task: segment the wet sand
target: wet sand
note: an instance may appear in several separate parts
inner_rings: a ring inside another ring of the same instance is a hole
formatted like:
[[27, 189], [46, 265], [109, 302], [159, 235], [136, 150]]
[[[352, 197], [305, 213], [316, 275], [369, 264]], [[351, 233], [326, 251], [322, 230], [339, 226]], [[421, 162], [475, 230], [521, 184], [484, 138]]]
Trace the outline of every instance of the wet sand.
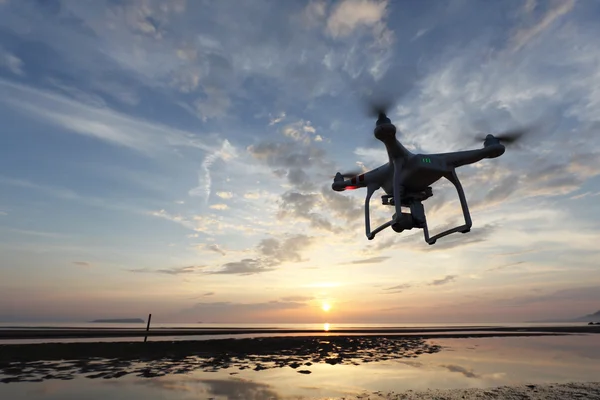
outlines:
[[568, 400], [575, 399], [596, 400], [600, 399], [600, 382], [589, 382], [581, 383], [556, 384], [544, 384], [509, 386], [490, 388], [448, 389], [433, 389], [425, 391], [408, 391], [400, 393], [383, 393], [379, 392], [366, 394], [355, 398], [357, 400], [426, 400], [432, 399], [441, 400], [467, 400], [484, 399], [489, 400], [494, 399], [517, 400]]
[[222, 339], [195, 341], [121, 342], [65, 343], [10, 345], [0, 346], [0, 376], [4, 375], [0, 382], [32, 381], [37, 382], [49, 379], [69, 380], [81, 374], [89, 378], [116, 378], [131, 374], [141, 377], [151, 377], [185, 373], [197, 370], [212, 372], [223, 369], [239, 370], [252, 369], [257, 371], [265, 369], [290, 367], [304, 374], [311, 374], [309, 367], [314, 363], [341, 364], [354, 364], [408, 358], [416, 358], [421, 354], [439, 352], [441, 347], [419, 338], [334, 336], [326, 338], [320, 337], [294, 337], [239, 339]]
[[[171, 336], [235, 334], [273, 333], [272, 337], [266, 337], [196, 340], [160, 340], [145, 342], [137, 338], [127, 342], [83, 342], [12, 344], [0, 344], [0, 382], [6, 384], [14, 382], [39, 382], [49, 380], [71, 380], [80, 376], [91, 379], [116, 379], [126, 376], [149, 378], [175, 374], [186, 374], [194, 371], [213, 372], [224, 370], [230, 375], [235, 375], [244, 369], [257, 371], [276, 368], [290, 368], [298, 374], [311, 374], [313, 365], [317, 363], [355, 365], [390, 360], [413, 360], [428, 354], [445, 351], [434, 339], [520, 336], [524, 337], [599, 334], [600, 327], [583, 325], [567, 327], [465, 327], [448, 329], [426, 328], [315, 331], [317, 335], [309, 335], [310, 331], [303, 330], [229, 329], [157, 329], [150, 332], [160, 336]], [[600, 399], [600, 383], [573, 383], [569, 384], [542, 384], [480, 389], [453, 389], [383, 393], [367, 393], [354, 399], [388, 400], [413, 399]], [[146, 331], [126, 329], [67, 329], [68, 338], [121, 337], [122, 332], [130, 332], [132, 338], [145, 336]], [[42, 337], [57, 338], [56, 334], [65, 334], [64, 330], [38, 330], [24, 330]], [[18, 337], [19, 330], [4, 330], [13, 338]], [[306, 336], [290, 336], [294, 331]]]

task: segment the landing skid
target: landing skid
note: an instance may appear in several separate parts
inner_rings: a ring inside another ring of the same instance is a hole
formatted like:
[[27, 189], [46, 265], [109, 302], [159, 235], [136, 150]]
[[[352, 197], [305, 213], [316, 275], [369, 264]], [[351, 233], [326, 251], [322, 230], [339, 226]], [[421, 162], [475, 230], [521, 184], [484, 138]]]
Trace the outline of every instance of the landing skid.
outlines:
[[[391, 226], [395, 232], [400, 232], [414, 228], [422, 228], [424, 232], [424, 239], [430, 245], [435, 244], [437, 240], [450, 234], [459, 232], [464, 234], [470, 231], [472, 223], [465, 194], [459, 179], [454, 170], [444, 175], [456, 188], [462, 208], [465, 224], [442, 232], [430, 238], [423, 205], [422, 202], [433, 195], [432, 188], [428, 187], [425, 191], [412, 193], [405, 193], [401, 200], [401, 205], [410, 208], [411, 213], [404, 213], [398, 218], [394, 215], [391, 220], [381, 225], [373, 231], [371, 231], [369, 206], [371, 195], [379, 188], [375, 187], [367, 187], [367, 195], [365, 199], [365, 219], [366, 235], [369, 240], [374, 239], [375, 235], [385, 229]], [[382, 205], [395, 206], [395, 201], [392, 195], [382, 195]]]

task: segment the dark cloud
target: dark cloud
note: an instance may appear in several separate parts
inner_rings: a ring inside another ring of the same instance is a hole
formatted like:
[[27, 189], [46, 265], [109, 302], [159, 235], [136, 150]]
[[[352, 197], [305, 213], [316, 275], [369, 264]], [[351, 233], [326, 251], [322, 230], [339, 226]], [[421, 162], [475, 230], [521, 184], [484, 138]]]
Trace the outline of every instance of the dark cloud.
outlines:
[[485, 196], [483, 202], [489, 206], [489, 205], [501, 202], [507, 199], [519, 188], [520, 182], [518, 175], [511, 175], [501, 180], [491, 188]]
[[503, 270], [512, 268], [520, 265], [526, 263], [523, 261], [517, 261], [519, 262], [515, 262], [498, 266], [489, 268], [485, 270], [488, 272]]
[[524, 250], [514, 251], [501, 253], [493, 254], [491, 255], [495, 256], [514, 256], [526, 254], [534, 252], [538, 252], [542, 250], [544, 250], [537, 247], [536, 248]]
[[[240, 399], [263, 399], [280, 400], [284, 398], [270, 385], [259, 382], [254, 382], [247, 380], [217, 379], [205, 379], [200, 382], [208, 387], [208, 392], [211, 398]], [[186, 384], [186, 388], [191, 386]]]
[[[326, 159], [326, 151], [313, 145], [301, 145], [296, 142], [262, 142], [258, 144], [249, 146], [247, 150], [253, 157], [276, 169], [286, 168], [287, 169], [301, 169], [313, 167], [329, 167], [330, 163]], [[290, 184], [295, 184], [291, 180]]]
[[[179, 396], [183, 393], [189, 393], [195, 396], [198, 386], [205, 386], [207, 398], [241, 399], [256, 400], [261, 399], [280, 400], [284, 399], [268, 384], [239, 379], [202, 379], [187, 377], [184, 379], [171, 379], [167, 380], [147, 379], [134, 381], [133, 385], [142, 385], [153, 389], [157, 389], [164, 392], [168, 391], [175, 392], [180, 392], [175, 396]], [[116, 386], [122, 383], [114, 382]]]
[[138, 273], [154, 273], [174, 275], [180, 275], [196, 273], [201, 271], [206, 266], [184, 266], [182, 267], [176, 267], [161, 269], [150, 269], [146, 268], [132, 269], [128, 270], [131, 272]]
[[208, 271], [205, 273], [214, 274], [229, 274], [250, 275], [274, 270], [280, 265], [286, 262], [299, 262], [306, 261], [302, 256], [302, 252], [310, 247], [314, 243], [314, 238], [303, 234], [291, 235], [283, 239], [270, 238], [264, 239], [256, 246], [257, 258], [248, 258], [235, 262], [230, 262], [223, 265], [218, 270]]
[[308, 301], [313, 299], [315, 297], [309, 296], [287, 296], [280, 299], [284, 301], [285, 302], [303, 302]]
[[257, 247], [259, 254], [265, 257], [265, 262], [272, 265], [278, 265], [287, 261], [294, 262], [306, 261], [302, 257], [301, 252], [308, 248], [313, 244], [314, 238], [301, 234], [297, 234], [288, 237], [283, 240], [284, 241], [273, 238], [263, 239]]
[[414, 285], [408, 284], [401, 284], [392, 287], [386, 288], [384, 289], [385, 293], [391, 294], [394, 293], [401, 293], [408, 289], [409, 289]]
[[226, 255], [226, 252], [222, 249], [220, 248], [218, 244], [209, 244], [211, 245], [207, 245], [206, 248], [214, 252], [216, 252], [224, 256]]
[[434, 280], [428, 285], [434, 286], [438, 286], [447, 284], [455, 281], [458, 276], [456, 275], [448, 275], [441, 279]]
[[378, 253], [381, 251], [392, 248], [397, 246], [400, 242], [401, 237], [397, 236], [398, 235], [394, 235], [387, 238], [382, 237], [378, 237], [371, 242], [369, 242], [368, 247], [364, 251], [367, 253]]
[[204, 297], [214, 296], [216, 293], [211, 291], [210, 292], [206, 292], [198, 295], [192, 296], [191, 299], [196, 299]]
[[236, 262], [230, 262], [222, 265], [220, 269], [218, 270], [207, 272], [205, 273], [212, 274], [226, 274], [247, 275], [251, 275], [259, 273], [271, 271], [275, 269], [275, 268], [265, 265], [261, 260], [255, 259], [243, 259]]
[[331, 222], [322, 215], [312, 210], [319, 204], [321, 199], [318, 194], [308, 193], [303, 193], [295, 191], [288, 191], [283, 193], [279, 202], [279, 208], [277, 216], [280, 220], [284, 220], [290, 218], [307, 221], [311, 227], [332, 232], [337, 232]]
[[242, 321], [253, 322], [260, 316], [266, 313], [289, 312], [303, 308], [307, 306], [304, 301], [284, 301], [274, 300], [272, 301], [249, 303], [241, 303], [224, 301], [220, 302], [199, 302], [188, 308], [182, 310], [177, 313], [181, 318], [200, 318], [204, 321], [225, 322], [238, 322]]
[[305, 189], [305, 190], [309, 190], [315, 187], [314, 181], [309, 174], [302, 169], [298, 168], [291, 168], [287, 173], [288, 182], [296, 187], [301, 187]]
[[161, 269], [149, 269], [145, 268], [135, 269], [130, 269], [129, 272], [142, 273], [158, 273], [163, 274], [178, 275], [198, 273], [218, 275], [251, 275], [275, 270], [280, 265], [286, 262], [298, 262], [307, 261], [302, 256], [302, 252], [310, 247], [314, 242], [314, 238], [303, 234], [297, 234], [295, 235], [289, 235], [283, 239], [269, 238], [261, 240], [256, 249], [257, 257], [253, 258], [248, 258], [223, 264], [217, 269], [211, 269], [207, 266], [190, 266], [176, 267]]
[[91, 263], [84, 261], [73, 261], [72, 263], [75, 265], [80, 266], [87, 267], [91, 266]]
[[412, 307], [406, 306], [395, 306], [397, 307], [392, 307], [380, 309], [379, 311], [386, 312], [397, 312], [399, 311], [412, 309]]
[[[310, 227], [334, 233], [340, 233], [351, 228], [347, 225], [361, 223], [356, 217], [361, 214], [361, 208], [355, 204], [355, 200], [332, 191], [330, 185], [323, 185], [320, 191], [315, 191], [319, 177], [326, 176], [333, 174], [334, 166], [327, 156], [325, 151], [312, 142], [264, 142], [248, 147], [248, 152], [255, 158], [271, 168], [274, 175], [280, 178], [286, 177], [288, 183], [293, 189], [284, 192], [281, 196], [277, 218], [284, 220], [288, 219], [304, 221], [308, 223]], [[332, 222], [331, 217], [335, 218], [344, 224], [343, 228]]]
[[272, 300], [274, 301], [255, 303], [243, 303], [221, 302], [197, 303], [194, 307], [198, 309], [212, 309], [225, 310], [235, 308], [241, 310], [283, 310], [300, 308], [305, 306], [305, 302], [291, 301], [282, 301]]
[[[483, 197], [476, 196], [468, 203], [472, 211], [491, 207], [503, 202], [520, 198], [521, 199], [538, 196], [556, 196], [570, 194], [580, 189], [588, 179], [600, 175], [600, 154], [593, 148], [586, 149], [582, 146], [570, 144], [570, 155], [549, 158], [533, 154], [521, 157], [521, 161], [502, 168], [498, 167], [490, 167], [475, 171], [471, 169], [468, 176], [461, 180], [469, 194], [473, 194], [483, 184], [491, 187]], [[561, 144], [557, 143], [553, 145], [559, 148]], [[482, 179], [488, 179], [484, 183]]]
[[347, 264], [371, 264], [380, 263], [386, 260], [392, 258], [388, 256], [376, 256], [378, 257], [373, 257], [364, 259], [356, 260], [350, 262]]
[[467, 370], [467, 369], [461, 366], [455, 365], [440, 365], [440, 367], [444, 368], [451, 372], [454, 372], [459, 373], [463, 375], [468, 378], [480, 378], [480, 375], [477, 374], [471, 370]]
[[358, 203], [356, 199], [345, 194], [338, 193], [332, 190], [330, 185], [324, 185], [321, 189], [321, 198], [322, 204], [326, 209], [330, 213], [337, 218], [341, 219], [346, 224], [364, 223], [364, 205]]

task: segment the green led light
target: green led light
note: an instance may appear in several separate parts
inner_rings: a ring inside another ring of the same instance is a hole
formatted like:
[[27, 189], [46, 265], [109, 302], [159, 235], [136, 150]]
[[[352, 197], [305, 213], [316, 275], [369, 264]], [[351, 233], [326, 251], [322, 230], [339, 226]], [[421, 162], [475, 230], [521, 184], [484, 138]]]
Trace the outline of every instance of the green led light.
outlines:
[[422, 158], [422, 162], [427, 163], [431, 163], [431, 159], [429, 158]]

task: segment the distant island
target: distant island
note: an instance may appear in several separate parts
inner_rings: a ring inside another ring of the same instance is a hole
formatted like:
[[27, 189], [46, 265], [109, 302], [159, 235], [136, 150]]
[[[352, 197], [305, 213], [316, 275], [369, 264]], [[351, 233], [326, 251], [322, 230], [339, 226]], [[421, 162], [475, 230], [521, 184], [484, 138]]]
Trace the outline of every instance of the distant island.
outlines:
[[99, 319], [91, 321], [93, 323], [142, 323], [146, 322], [142, 319], [138, 318], [127, 318], [123, 319]]
[[539, 321], [533, 321], [531, 322], [542, 323], [548, 323], [571, 322], [593, 322], [600, 323], [600, 310], [596, 312], [595, 313], [586, 315], [571, 319], [563, 318], [564, 319], [557, 318], [559, 319], [551, 319]]

